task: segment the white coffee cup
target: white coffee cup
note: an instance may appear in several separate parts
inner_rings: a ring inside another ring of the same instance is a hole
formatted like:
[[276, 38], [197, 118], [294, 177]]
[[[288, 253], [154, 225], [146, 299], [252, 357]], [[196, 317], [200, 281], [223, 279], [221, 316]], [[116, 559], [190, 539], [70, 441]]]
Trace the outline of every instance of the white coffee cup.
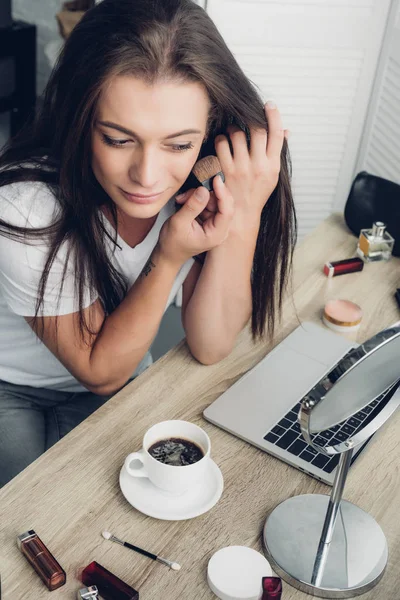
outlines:
[[[154, 425], [145, 433], [143, 441], [143, 448], [138, 452], [131, 453], [126, 457], [124, 466], [129, 475], [135, 477], [148, 478], [156, 487], [173, 494], [179, 494], [183, 493], [200, 482], [209, 467], [211, 443], [209, 438], [205, 431], [193, 423], [179, 420], [169, 420]], [[156, 442], [171, 438], [180, 438], [192, 442], [202, 449], [204, 456], [198, 461], [189, 465], [175, 466], [162, 463], [155, 459], [148, 451]]]

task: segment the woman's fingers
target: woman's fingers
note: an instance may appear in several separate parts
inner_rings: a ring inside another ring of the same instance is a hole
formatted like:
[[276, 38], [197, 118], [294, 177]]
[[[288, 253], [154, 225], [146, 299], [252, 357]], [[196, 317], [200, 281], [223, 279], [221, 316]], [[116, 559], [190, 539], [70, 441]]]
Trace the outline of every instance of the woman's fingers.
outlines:
[[175, 201], [179, 204], [184, 204], [185, 202], [188, 198], [193, 193], [195, 188], [192, 188], [183, 193], [179, 194], [175, 196]]
[[[216, 212], [218, 209], [218, 204], [216, 196], [214, 191], [210, 191], [210, 198], [208, 203], [206, 209], [207, 210], [211, 212]], [[221, 178], [217, 176], [213, 178], [213, 184], [214, 184], [216, 180]]]
[[266, 152], [267, 144], [267, 133], [266, 129], [260, 129], [252, 128], [250, 131], [250, 153], [252, 161], [265, 161]]
[[244, 165], [249, 162], [249, 155], [248, 151], [246, 135], [242, 129], [235, 125], [230, 125], [227, 129], [232, 146], [233, 150], [233, 159], [236, 164]]
[[271, 163], [276, 165], [279, 171], [280, 157], [284, 139], [284, 132], [280, 114], [274, 102], [267, 102], [265, 106], [265, 110], [268, 122], [268, 130], [267, 149], [266, 151], [267, 157]]
[[213, 181], [213, 185], [217, 202], [218, 210], [212, 214], [214, 215], [205, 223], [205, 226], [212, 227], [219, 230], [223, 233], [227, 234], [234, 212], [234, 201], [232, 196], [227, 187], [220, 176], [216, 176]]
[[220, 134], [215, 139], [215, 146], [217, 154], [224, 172], [227, 172], [233, 169], [234, 165], [242, 165], [249, 162], [249, 158], [253, 161], [261, 160], [265, 159], [265, 154], [271, 160], [280, 156], [284, 138], [288, 139], [289, 131], [283, 128], [280, 113], [274, 102], [268, 101], [264, 107], [268, 124], [268, 136], [265, 128], [254, 128], [250, 129], [250, 149], [248, 149], [246, 135], [243, 130], [235, 125], [230, 125], [227, 129], [227, 133], [233, 149], [233, 155], [226, 135]]
[[228, 138], [224, 135], [220, 134], [215, 139], [215, 147], [216, 153], [221, 165], [222, 172], [225, 174], [232, 170], [233, 166], [233, 159], [229, 144]]
[[[215, 212], [218, 210], [216, 198], [214, 192], [210, 192], [209, 199], [207, 205], [204, 209], [205, 216], [204, 220], [210, 216], [208, 215]], [[183, 205], [194, 192], [196, 188], [193, 188], [186, 191], [186, 192], [175, 197], [177, 204]]]
[[181, 222], [186, 221], [191, 222], [198, 217], [205, 208], [209, 199], [209, 191], [205, 187], [201, 186], [194, 190], [184, 203], [181, 209], [173, 217]]

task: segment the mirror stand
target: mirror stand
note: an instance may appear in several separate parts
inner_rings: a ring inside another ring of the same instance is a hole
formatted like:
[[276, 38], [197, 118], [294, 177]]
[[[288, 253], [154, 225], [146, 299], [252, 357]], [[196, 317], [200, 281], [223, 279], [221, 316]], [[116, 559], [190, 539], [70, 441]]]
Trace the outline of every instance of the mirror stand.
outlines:
[[349, 598], [365, 593], [376, 585], [382, 577], [387, 563], [388, 553], [386, 538], [378, 523], [367, 513], [353, 504], [342, 499], [343, 492], [353, 452], [353, 447], [341, 454], [339, 463], [330, 497], [323, 495], [303, 495], [292, 497], [278, 505], [266, 520], [263, 535], [265, 553], [273, 568], [282, 578], [293, 586], [311, 595], [326, 598]]

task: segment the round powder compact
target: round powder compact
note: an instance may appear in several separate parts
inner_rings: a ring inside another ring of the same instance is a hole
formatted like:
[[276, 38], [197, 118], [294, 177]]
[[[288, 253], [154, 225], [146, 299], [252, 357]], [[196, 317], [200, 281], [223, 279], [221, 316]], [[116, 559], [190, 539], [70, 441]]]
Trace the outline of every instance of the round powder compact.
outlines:
[[262, 577], [271, 577], [272, 571], [269, 563], [264, 556], [255, 550], [244, 546], [230, 546], [217, 551], [211, 558], [208, 564], [207, 576], [208, 584], [215, 595], [222, 600], [260, 600], [263, 594], [262, 587]]
[[335, 331], [342, 333], [353, 331], [355, 331], [359, 328], [362, 318], [362, 309], [356, 304], [347, 300], [338, 299], [329, 301], [325, 306], [323, 316], [323, 321], [326, 326]]

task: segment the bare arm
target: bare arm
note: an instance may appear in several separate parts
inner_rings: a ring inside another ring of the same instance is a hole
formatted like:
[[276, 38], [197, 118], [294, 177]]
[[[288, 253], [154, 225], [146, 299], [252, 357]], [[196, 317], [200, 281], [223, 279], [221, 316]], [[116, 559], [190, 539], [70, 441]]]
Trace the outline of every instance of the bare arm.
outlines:
[[[79, 381], [89, 390], [100, 395], [112, 394], [122, 387], [132, 375], [154, 339], [164, 312], [168, 297], [180, 265], [171, 263], [163, 257], [157, 247], [142, 273], [119, 306], [106, 318], [101, 303], [97, 301], [85, 310], [86, 316], [92, 319], [92, 326], [97, 335], [87, 336], [85, 342], [80, 339], [78, 328], [78, 313], [58, 316], [58, 328], [56, 333], [56, 317], [41, 317], [38, 322], [35, 331], [50, 350]], [[32, 319], [26, 318], [27, 322], [32, 326]]]
[[[269, 126], [268, 140], [266, 129], [251, 129], [251, 141], [249, 149], [244, 132], [235, 126], [230, 126], [227, 131], [233, 148], [232, 152], [226, 136], [220, 134], [215, 141], [216, 150], [226, 181], [224, 185], [219, 177], [214, 178], [214, 192], [205, 210], [200, 217], [207, 216], [218, 208], [221, 199], [230, 195], [234, 200], [234, 213], [228, 238], [223, 243], [208, 252], [205, 263], [194, 284], [189, 280], [191, 294], [186, 294], [183, 319], [188, 344], [194, 356], [202, 363], [209, 364], [219, 361], [231, 352], [238, 334], [250, 318], [252, 309], [251, 273], [263, 207], [277, 184], [280, 168], [280, 155], [285, 135], [278, 110], [274, 106], [266, 104], [265, 109]], [[184, 203], [190, 195], [189, 191], [179, 201]]]
[[191, 270], [197, 269], [197, 280], [194, 286], [191, 282], [190, 275], [194, 278], [195, 274], [190, 274], [183, 286], [192, 286], [190, 298], [188, 296], [188, 289], [184, 294], [182, 310], [182, 319], [186, 334], [188, 345], [194, 357], [204, 364], [212, 364], [221, 360], [231, 352], [238, 334], [247, 323], [251, 315], [252, 307], [251, 273], [257, 233], [249, 233], [243, 238], [232, 232], [224, 243], [208, 252], [205, 263], [200, 272], [195, 264]]

